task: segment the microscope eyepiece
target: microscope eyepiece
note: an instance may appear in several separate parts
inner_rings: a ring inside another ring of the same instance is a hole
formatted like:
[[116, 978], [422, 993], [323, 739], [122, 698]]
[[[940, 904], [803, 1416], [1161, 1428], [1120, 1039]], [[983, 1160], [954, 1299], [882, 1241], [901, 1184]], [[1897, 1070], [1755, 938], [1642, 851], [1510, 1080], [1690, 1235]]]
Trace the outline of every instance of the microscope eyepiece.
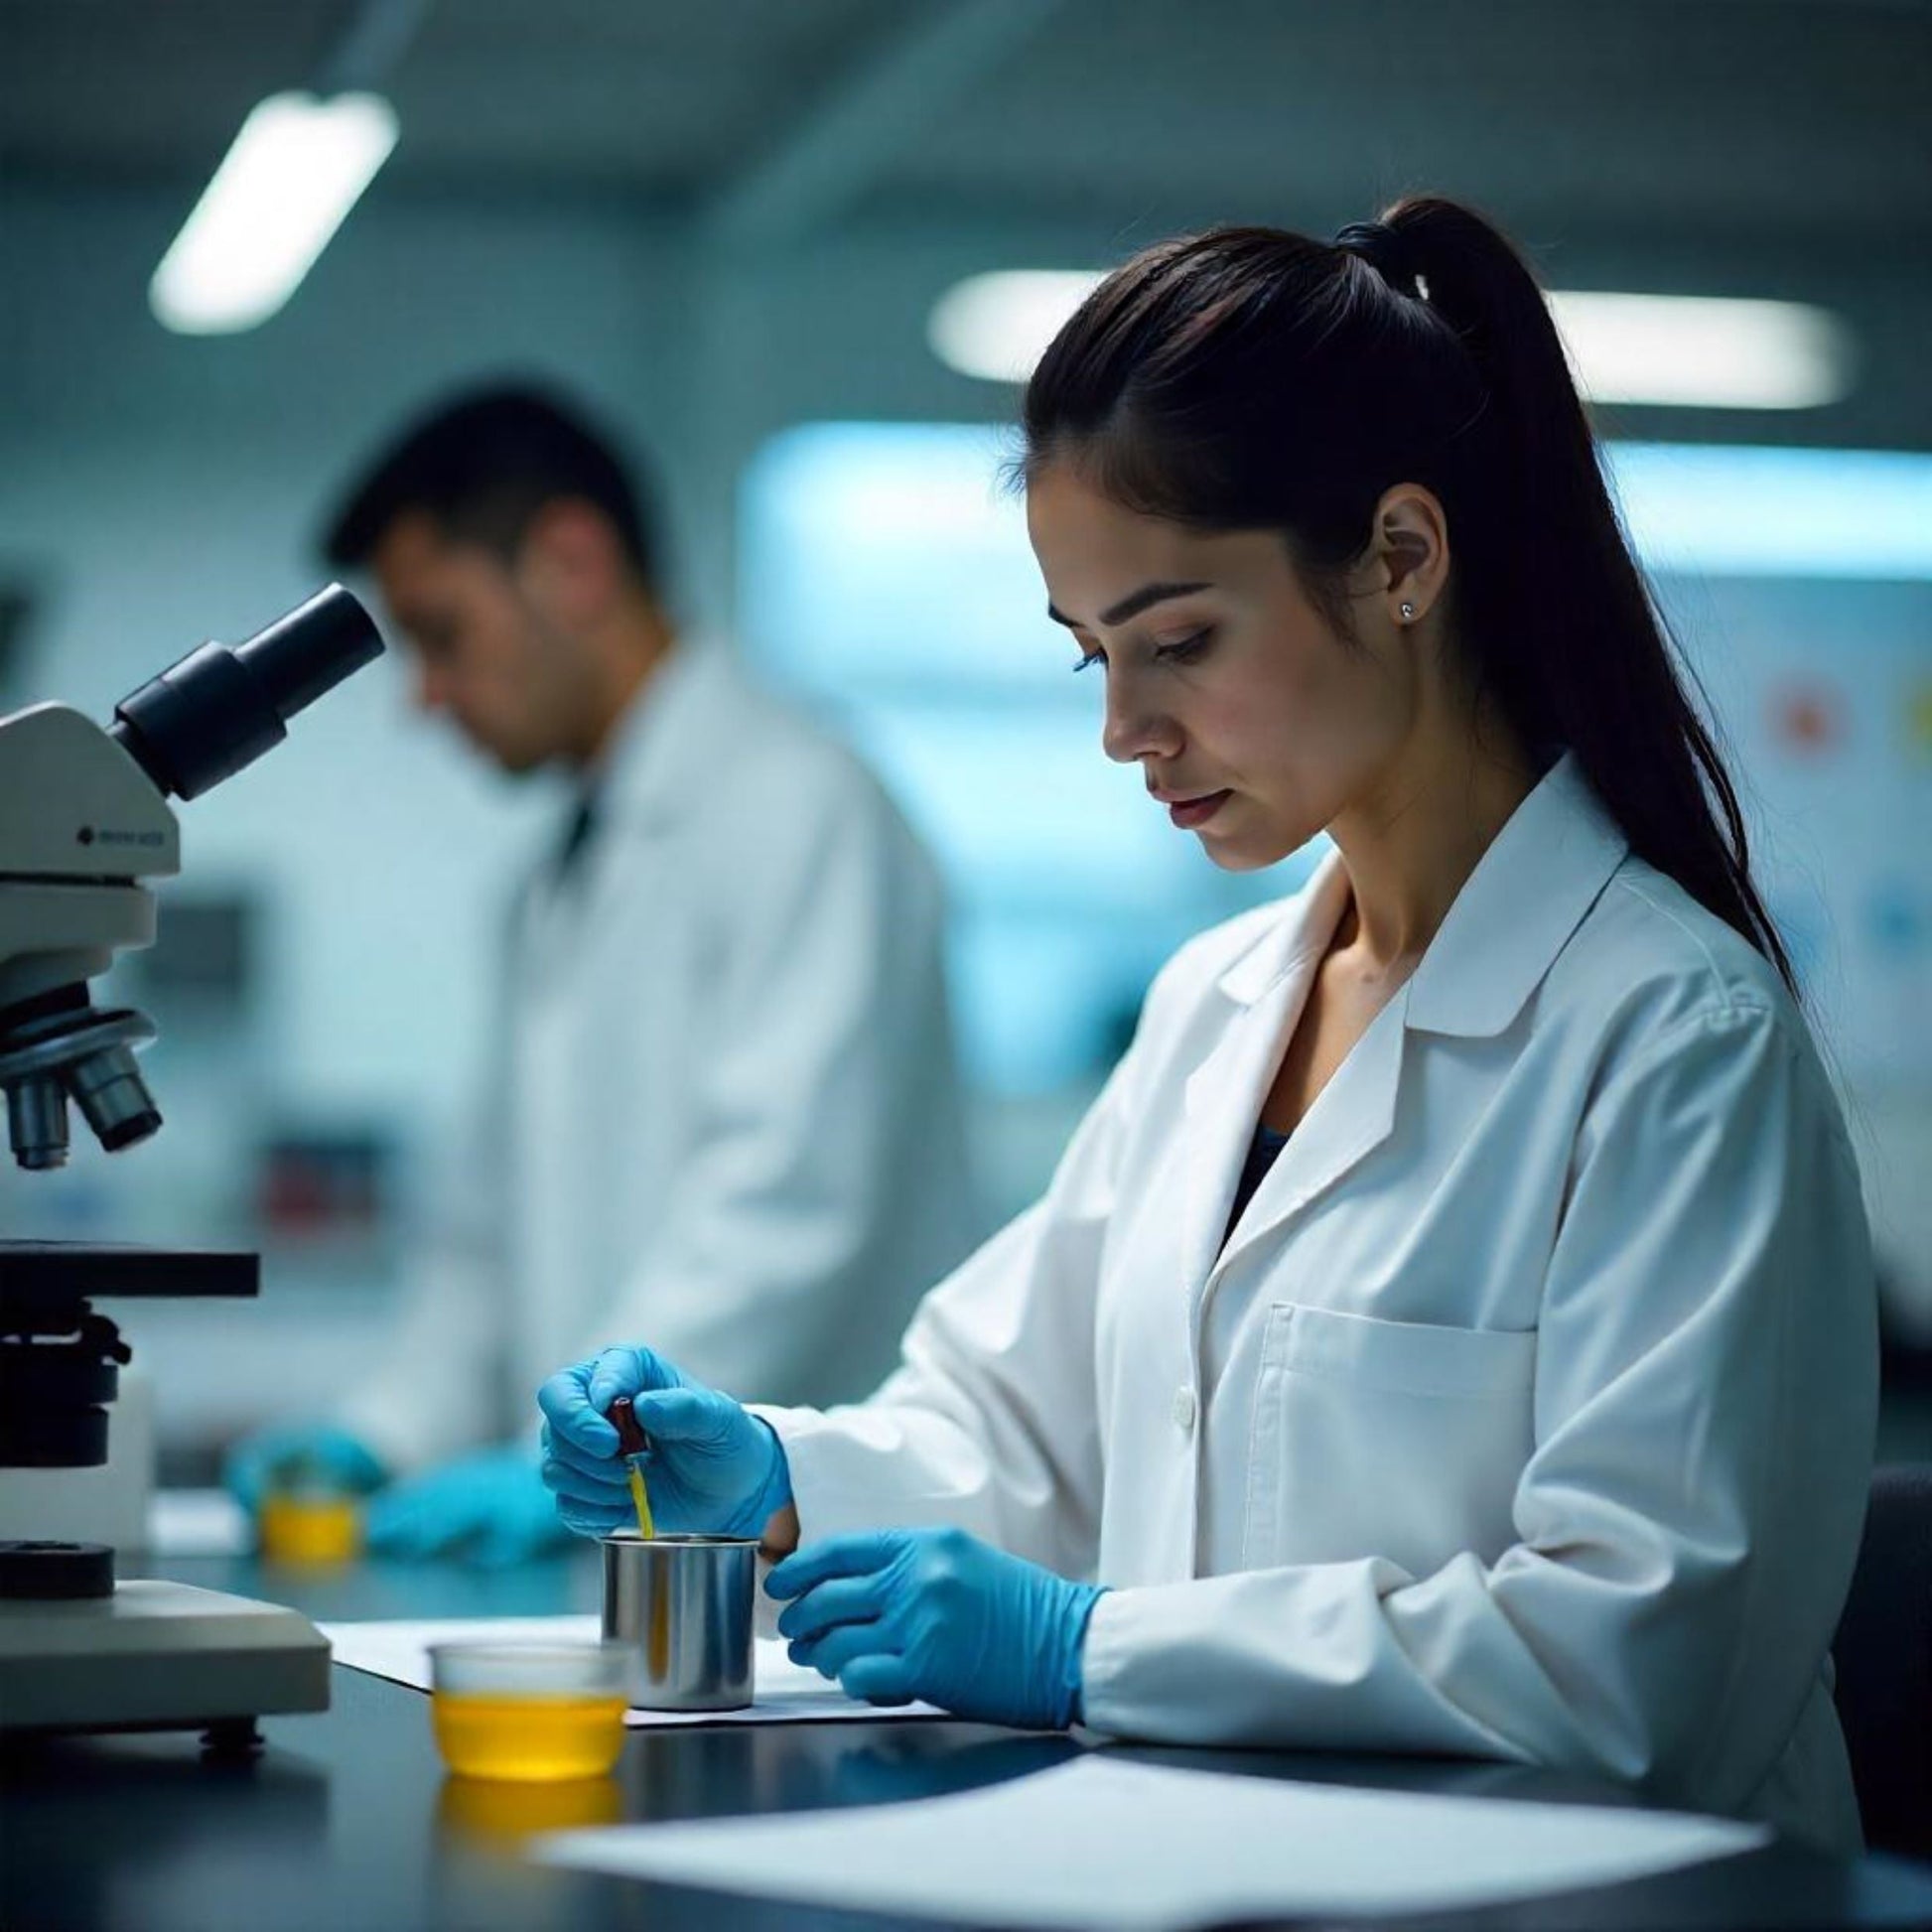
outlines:
[[108, 731], [165, 794], [191, 800], [213, 788], [284, 739], [288, 720], [383, 650], [381, 637], [359, 603], [339, 585], [332, 585], [237, 647], [207, 642], [120, 702]]

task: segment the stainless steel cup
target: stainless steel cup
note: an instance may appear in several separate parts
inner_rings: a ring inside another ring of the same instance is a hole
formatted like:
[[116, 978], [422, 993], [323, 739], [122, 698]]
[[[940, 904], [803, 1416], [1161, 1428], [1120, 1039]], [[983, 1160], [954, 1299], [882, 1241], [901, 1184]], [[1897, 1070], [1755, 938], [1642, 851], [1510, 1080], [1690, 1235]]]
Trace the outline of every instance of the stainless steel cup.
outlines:
[[680, 1711], [720, 1711], [746, 1708], [753, 1701], [754, 1603], [757, 1544], [754, 1540], [671, 1534], [647, 1540], [635, 1535], [618, 1535], [604, 1540], [603, 1637], [625, 1646], [632, 1657], [631, 1702], [641, 1708]]

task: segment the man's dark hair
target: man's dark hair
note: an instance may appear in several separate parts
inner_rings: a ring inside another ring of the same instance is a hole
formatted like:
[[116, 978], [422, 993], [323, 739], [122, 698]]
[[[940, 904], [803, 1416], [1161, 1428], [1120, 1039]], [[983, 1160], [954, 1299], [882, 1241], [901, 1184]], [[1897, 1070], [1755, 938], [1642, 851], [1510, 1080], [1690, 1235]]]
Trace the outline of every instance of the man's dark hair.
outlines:
[[657, 588], [654, 511], [606, 439], [573, 408], [535, 387], [500, 385], [468, 392], [433, 409], [381, 455], [346, 494], [322, 539], [326, 559], [336, 569], [364, 566], [396, 519], [413, 512], [429, 512], [452, 539], [480, 544], [505, 558], [512, 557], [535, 517], [549, 503], [566, 498], [586, 501], [601, 511], [613, 526], [631, 565], [648, 588]]

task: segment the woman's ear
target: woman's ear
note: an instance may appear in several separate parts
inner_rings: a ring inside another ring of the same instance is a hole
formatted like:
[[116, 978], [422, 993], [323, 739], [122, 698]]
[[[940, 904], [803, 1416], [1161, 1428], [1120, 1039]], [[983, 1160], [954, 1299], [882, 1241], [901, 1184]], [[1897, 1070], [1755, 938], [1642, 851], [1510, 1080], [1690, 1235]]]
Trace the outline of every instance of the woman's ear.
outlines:
[[1448, 578], [1449, 551], [1447, 519], [1439, 498], [1423, 484], [1400, 483], [1385, 492], [1375, 508], [1373, 548], [1382, 579], [1381, 592], [1391, 623], [1405, 625], [1420, 622], [1441, 600]]

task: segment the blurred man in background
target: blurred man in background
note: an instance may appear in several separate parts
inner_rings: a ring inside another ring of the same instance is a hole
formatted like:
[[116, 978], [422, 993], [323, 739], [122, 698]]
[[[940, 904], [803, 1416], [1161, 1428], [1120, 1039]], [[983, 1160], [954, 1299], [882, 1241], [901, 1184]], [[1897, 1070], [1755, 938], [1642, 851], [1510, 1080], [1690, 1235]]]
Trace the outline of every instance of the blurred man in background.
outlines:
[[367, 1374], [327, 1423], [273, 1427], [230, 1456], [230, 1483], [247, 1503], [290, 1462], [344, 1485], [373, 1489], [366, 1538], [375, 1551], [512, 1561], [559, 1535], [536, 1465], [533, 1391], [549, 1364], [645, 1332], [711, 1384], [791, 1403], [863, 1396], [889, 1367], [911, 1303], [965, 1252], [972, 1227], [941, 958], [942, 896], [933, 868], [878, 785], [851, 756], [747, 681], [724, 650], [680, 638], [665, 609], [650, 517], [610, 447], [569, 409], [537, 392], [496, 388], [442, 408], [385, 454], [346, 497], [325, 542], [334, 566], [368, 568], [415, 662], [419, 698], [506, 772], [566, 767], [578, 794], [556, 845], [515, 903], [487, 1092], [441, 1226], [388, 1332], [370, 1338]]

